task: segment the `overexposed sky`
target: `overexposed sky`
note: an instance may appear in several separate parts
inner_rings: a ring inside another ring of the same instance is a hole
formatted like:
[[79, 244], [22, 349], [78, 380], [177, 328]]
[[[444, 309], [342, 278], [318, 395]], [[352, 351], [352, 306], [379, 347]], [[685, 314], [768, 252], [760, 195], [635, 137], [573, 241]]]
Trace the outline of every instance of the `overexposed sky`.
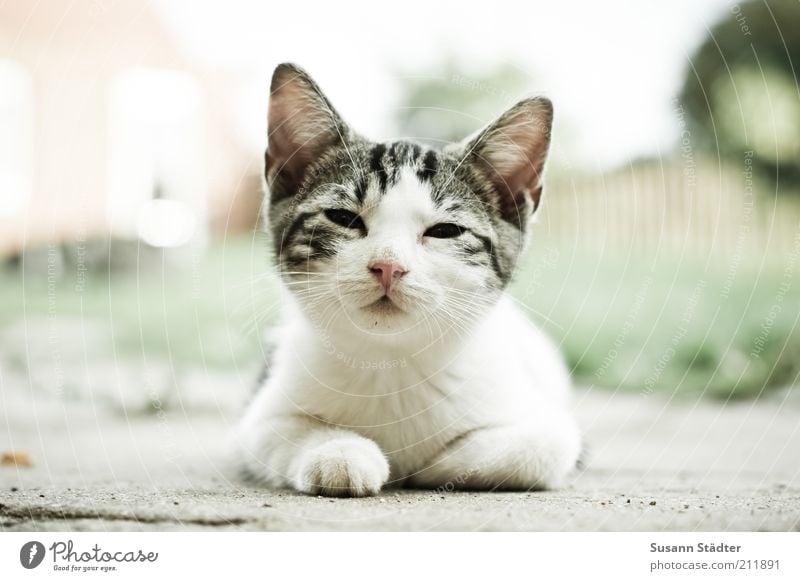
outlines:
[[[677, 94], [691, 54], [711, 26], [735, 5], [729, 0], [680, 0], [666, 1], [606, 0], [602, 2], [485, 0], [481, 2], [414, 0], [392, 3], [342, 1], [322, 3], [291, 2], [156, 0], [156, 5], [184, 49], [206, 65], [240, 71], [253, 81], [241, 95], [240, 126], [250, 144], [263, 145], [268, 81], [273, 67], [284, 60], [302, 64], [317, 80], [343, 115], [360, 131], [373, 138], [397, 137], [390, 122], [403, 75], [436, 74], [436, 66], [452, 56], [468, 71], [479, 71], [498, 63], [511, 63], [531, 76], [530, 92], [545, 93], [556, 102], [557, 120], [570, 128], [569, 150], [557, 153], [571, 164], [615, 165], [643, 155], [660, 155], [675, 146], [679, 133], [672, 98]], [[497, 112], [487, 112], [487, 121]]]

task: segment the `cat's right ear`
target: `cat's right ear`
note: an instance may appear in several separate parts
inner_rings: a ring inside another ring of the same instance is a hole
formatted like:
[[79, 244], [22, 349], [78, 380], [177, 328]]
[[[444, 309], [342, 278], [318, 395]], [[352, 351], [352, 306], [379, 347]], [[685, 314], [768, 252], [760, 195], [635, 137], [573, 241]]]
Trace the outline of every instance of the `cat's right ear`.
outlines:
[[351, 137], [349, 129], [316, 84], [306, 72], [296, 65], [285, 63], [276, 68], [272, 78], [268, 120], [268, 146], [265, 157], [265, 166], [266, 177], [273, 200], [294, 194], [300, 185], [310, 165], [331, 147], [341, 143]]

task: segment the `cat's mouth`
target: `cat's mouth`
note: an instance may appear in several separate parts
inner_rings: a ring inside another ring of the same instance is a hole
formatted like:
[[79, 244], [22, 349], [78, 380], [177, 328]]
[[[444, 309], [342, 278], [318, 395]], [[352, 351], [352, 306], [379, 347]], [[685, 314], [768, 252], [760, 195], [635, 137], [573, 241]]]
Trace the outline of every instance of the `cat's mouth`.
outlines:
[[404, 313], [406, 312], [398, 306], [388, 295], [384, 295], [377, 300], [362, 308], [368, 312], [387, 316]]

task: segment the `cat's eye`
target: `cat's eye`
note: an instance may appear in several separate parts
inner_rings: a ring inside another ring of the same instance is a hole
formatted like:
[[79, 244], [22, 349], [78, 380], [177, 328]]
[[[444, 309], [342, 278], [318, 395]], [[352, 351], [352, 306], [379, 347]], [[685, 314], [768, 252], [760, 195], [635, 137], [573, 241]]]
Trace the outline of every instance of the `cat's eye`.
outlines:
[[452, 238], [460, 236], [464, 230], [461, 226], [453, 223], [439, 223], [426, 230], [423, 235], [426, 237], [437, 238]]
[[365, 230], [365, 226], [363, 221], [356, 213], [342, 209], [329, 209], [324, 211], [325, 216], [332, 222], [336, 224], [347, 228]]

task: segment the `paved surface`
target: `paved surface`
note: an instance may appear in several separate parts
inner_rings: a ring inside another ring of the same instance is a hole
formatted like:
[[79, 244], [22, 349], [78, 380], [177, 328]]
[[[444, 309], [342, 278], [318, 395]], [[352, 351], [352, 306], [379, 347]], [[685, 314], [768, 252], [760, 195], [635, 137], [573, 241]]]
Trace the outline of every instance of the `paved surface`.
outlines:
[[93, 399], [72, 401], [17, 386], [16, 390], [0, 374], [0, 453], [13, 451], [27, 455], [32, 466], [0, 465], [0, 530], [519, 530], [800, 530], [800, 402], [793, 392], [758, 403], [669, 402], [656, 396], [618, 395], [586, 390], [576, 393], [576, 405], [592, 450], [586, 467], [564, 490], [532, 493], [458, 493], [397, 490], [366, 499], [331, 499], [247, 487], [231, 478], [226, 436], [235, 419], [233, 407], [189, 411], [178, 402], [165, 406], [157, 413], [123, 413], [130, 405], [111, 411]]

